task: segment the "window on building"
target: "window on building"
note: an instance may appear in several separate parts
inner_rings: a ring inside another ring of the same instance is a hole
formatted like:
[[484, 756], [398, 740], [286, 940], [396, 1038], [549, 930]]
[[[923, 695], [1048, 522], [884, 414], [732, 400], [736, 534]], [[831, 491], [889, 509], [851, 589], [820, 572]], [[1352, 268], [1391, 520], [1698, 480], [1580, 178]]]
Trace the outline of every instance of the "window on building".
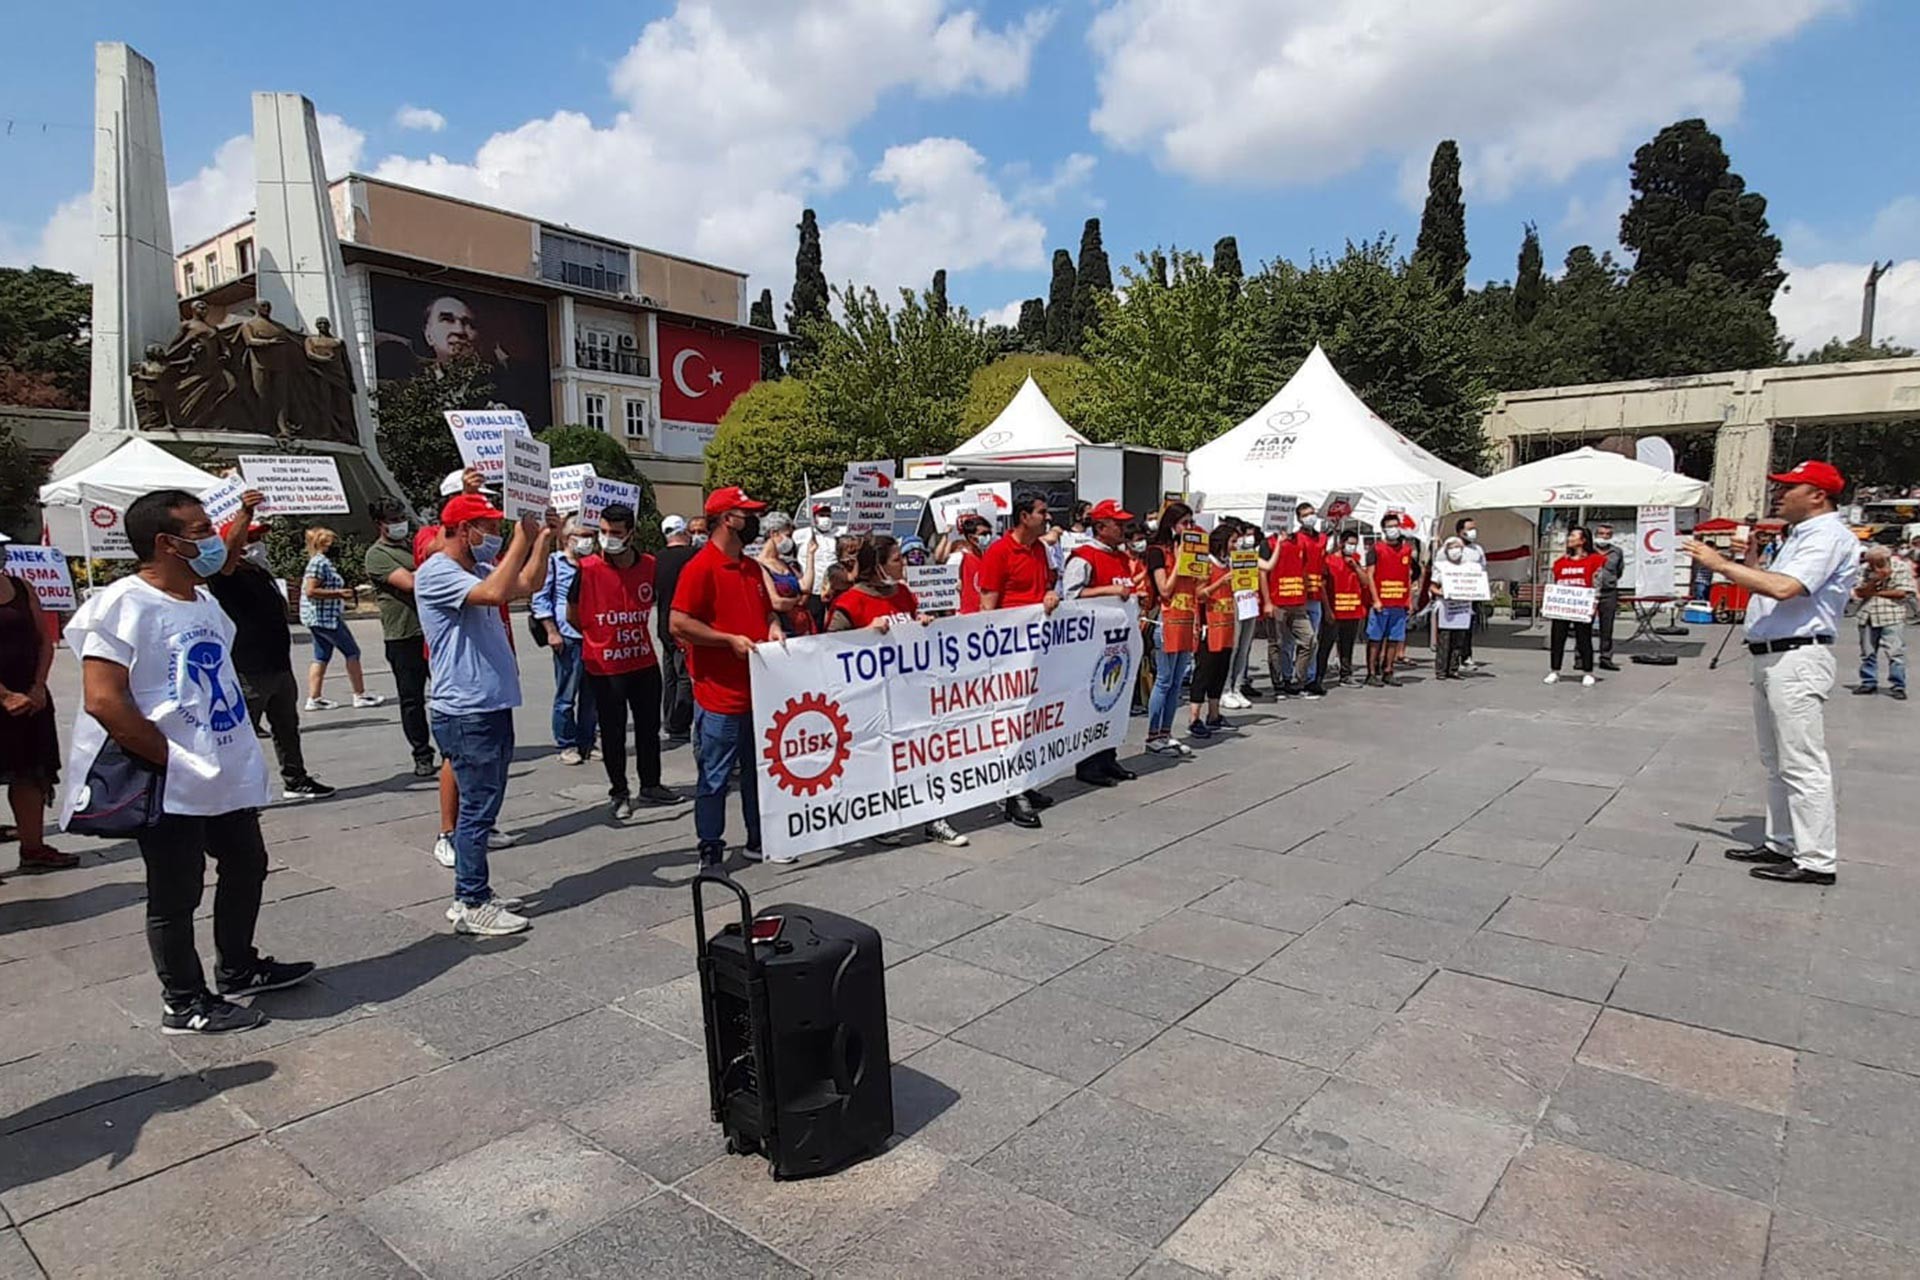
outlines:
[[542, 278], [559, 283], [606, 293], [623, 293], [628, 291], [629, 254], [625, 248], [549, 229], [541, 230], [540, 274]]
[[615, 366], [614, 355], [615, 338], [611, 332], [583, 328], [579, 332], [576, 348], [576, 362], [581, 368], [612, 372]]
[[182, 281], [184, 294], [190, 296], [198, 292], [195, 265], [191, 262], [184, 262], [182, 266]]
[[624, 401], [625, 433], [628, 439], [645, 440], [648, 435], [648, 402], [643, 399], [629, 399]]
[[254, 242], [250, 237], [239, 241], [236, 246], [236, 264], [238, 273], [242, 275], [250, 273], [254, 270]]
[[218, 259], [216, 253], [207, 253], [204, 259], [204, 266], [207, 280], [209, 287], [219, 281]]
[[584, 399], [585, 413], [585, 425], [593, 429], [603, 432], [607, 431], [607, 419], [608, 407], [606, 394], [588, 393]]

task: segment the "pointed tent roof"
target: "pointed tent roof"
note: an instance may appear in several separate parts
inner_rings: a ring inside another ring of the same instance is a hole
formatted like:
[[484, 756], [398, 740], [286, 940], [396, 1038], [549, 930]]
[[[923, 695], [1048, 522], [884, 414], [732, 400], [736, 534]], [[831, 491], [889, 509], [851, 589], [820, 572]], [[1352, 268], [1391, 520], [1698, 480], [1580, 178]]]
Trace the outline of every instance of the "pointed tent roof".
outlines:
[[122, 444], [104, 457], [41, 487], [39, 497], [45, 506], [101, 503], [123, 509], [142, 494], [172, 488], [200, 494], [221, 484], [219, 478], [184, 461], [145, 439], [128, 436]]
[[1505, 471], [1457, 488], [1449, 495], [1449, 506], [1456, 510], [1596, 506], [1702, 506], [1710, 500], [1709, 484], [1608, 451], [1585, 447]]
[[1007, 406], [987, 427], [951, 451], [949, 456], [971, 460], [987, 458], [1010, 462], [1058, 459], [1062, 454], [1071, 462], [1076, 445], [1091, 443], [1060, 416], [1032, 376], [1028, 375], [1023, 384]]
[[1409, 512], [1424, 530], [1440, 514], [1446, 493], [1476, 477], [1428, 452], [1381, 420], [1346, 384], [1318, 344], [1294, 375], [1272, 399], [1233, 429], [1188, 454], [1188, 489], [1203, 496], [1204, 510], [1260, 521], [1268, 493], [1296, 494], [1301, 500], [1323, 503], [1328, 492], [1357, 490], [1363, 495], [1354, 516], [1373, 525], [1388, 508]]

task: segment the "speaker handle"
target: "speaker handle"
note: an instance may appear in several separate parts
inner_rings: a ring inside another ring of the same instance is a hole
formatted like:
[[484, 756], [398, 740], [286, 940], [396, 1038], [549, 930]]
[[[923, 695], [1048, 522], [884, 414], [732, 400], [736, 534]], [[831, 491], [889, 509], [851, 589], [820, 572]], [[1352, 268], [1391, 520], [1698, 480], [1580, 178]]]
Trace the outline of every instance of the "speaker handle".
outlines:
[[[830, 1046], [829, 1057], [835, 1088], [842, 1096], [852, 1096], [859, 1076], [849, 1065], [848, 1054], [850, 1043], [859, 1041], [858, 1033], [850, 1024], [843, 1022], [836, 1029]], [[864, 1056], [865, 1043], [855, 1043], [851, 1046]]]
[[696, 954], [699, 961], [706, 962], [708, 954], [708, 937], [704, 922], [704, 913], [701, 887], [703, 883], [713, 883], [721, 885], [736, 895], [740, 906], [743, 947], [749, 972], [757, 976], [761, 966], [754, 949], [752, 927], [752, 911], [750, 898], [746, 889], [723, 873], [701, 870], [692, 880], [692, 893], [696, 926]]

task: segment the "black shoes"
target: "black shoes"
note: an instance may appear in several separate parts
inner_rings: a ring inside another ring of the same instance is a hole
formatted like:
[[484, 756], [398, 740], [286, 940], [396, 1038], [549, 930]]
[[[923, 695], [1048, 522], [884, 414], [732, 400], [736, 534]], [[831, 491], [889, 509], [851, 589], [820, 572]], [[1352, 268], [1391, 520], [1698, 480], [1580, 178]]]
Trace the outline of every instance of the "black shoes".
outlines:
[[1254, 700], [1258, 695], [1254, 685], [1250, 680], [1240, 685], [1238, 691], [1240, 695], [1250, 701]]
[[1104, 762], [1104, 771], [1107, 777], [1117, 782], [1135, 780], [1137, 774], [1118, 763], [1118, 761], [1110, 758]]
[[1023, 794], [1025, 799], [1036, 811], [1044, 811], [1052, 807], [1055, 803], [1054, 799], [1037, 790], [1031, 790]]
[[336, 789], [326, 785], [308, 775], [302, 775], [299, 779], [287, 783], [283, 791], [283, 798], [290, 801], [299, 801], [329, 798], [335, 794]]
[[1878, 691], [1877, 686], [1863, 685], [1858, 685], [1851, 692], [1856, 696], [1871, 696], [1877, 694]]
[[1309, 699], [1319, 699], [1324, 697], [1326, 692], [1324, 686], [1318, 679], [1306, 685], [1303, 692], [1305, 697]]
[[1007, 820], [1017, 826], [1027, 829], [1040, 829], [1042, 822], [1031, 801], [1025, 796], [1015, 796], [1005, 802], [1004, 810]]
[[639, 789], [639, 796], [653, 805], [672, 805], [680, 803], [682, 798], [679, 794], [663, 786], [657, 784], [650, 786], [644, 786]]
[[699, 863], [702, 870], [718, 870], [723, 867], [725, 860], [725, 847], [723, 845], [716, 847], [700, 847], [699, 852]]
[[222, 974], [217, 984], [222, 997], [238, 997], [290, 987], [303, 981], [313, 973], [316, 967], [313, 962], [280, 963], [267, 955], [258, 958], [248, 970], [235, 974]]
[[609, 818], [614, 821], [624, 821], [632, 817], [635, 811], [635, 807], [631, 799], [626, 796], [617, 796], [611, 798], [609, 802]]
[[1599, 669], [1609, 671], [1619, 671], [1620, 669], [1610, 657], [1601, 657], [1598, 662]]
[[1078, 781], [1092, 786], [1104, 788], [1118, 786], [1118, 780], [1108, 775], [1104, 769], [1097, 764], [1076, 766], [1075, 776]]
[[1907, 691], [1903, 688], [1895, 688], [1890, 691], [1890, 695], [1893, 699], [1902, 701], [1907, 700]]
[[1792, 863], [1783, 866], [1771, 865], [1753, 867], [1749, 873], [1753, 878], [1784, 883], [1829, 886], [1837, 883], [1837, 876], [1833, 873], [1811, 871]]
[[412, 769], [413, 776], [424, 779], [435, 777], [439, 770], [431, 758], [423, 760], [415, 760]]
[[186, 1004], [178, 1007], [163, 1002], [162, 1035], [213, 1035], [245, 1030], [260, 1026], [266, 1021], [265, 1015], [258, 1010], [234, 1004], [206, 992]]
[[1724, 857], [1733, 861], [1749, 863], [1774, 864], [1791, 864], [1794, 860], [1791, 855], [1782, 853], [1763, 845], [1753, 847], [1729, 848], [1724, 851]]

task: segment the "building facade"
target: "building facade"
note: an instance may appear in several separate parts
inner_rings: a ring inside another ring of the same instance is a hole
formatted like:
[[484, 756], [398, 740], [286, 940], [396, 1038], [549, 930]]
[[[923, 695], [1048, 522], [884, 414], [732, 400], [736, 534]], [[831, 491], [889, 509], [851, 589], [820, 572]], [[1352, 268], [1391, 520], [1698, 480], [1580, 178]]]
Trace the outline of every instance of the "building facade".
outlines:
[[[654, 485], [661, 510], [691, 515], [700, 509], [705, 447], [728, 404], [758, 378], [761, 346], [782, 336], [749, 326], [746, 275], [544, 221], [356, 174], [333, 182], [329, 191], [347, 273], [361, 373], [373, 384], [403, 380], [457, 355], [475, 354], [489, 365], [497, 403], [522, 411], [535, 428], [574, 423], [601, 430], [622, 443]], [[250, 310], [256, 266], [254, 224], [250, 219], [185, 250], [176, 259], [176, 284], [183, 299], [205, 300], [214, 321]]]

